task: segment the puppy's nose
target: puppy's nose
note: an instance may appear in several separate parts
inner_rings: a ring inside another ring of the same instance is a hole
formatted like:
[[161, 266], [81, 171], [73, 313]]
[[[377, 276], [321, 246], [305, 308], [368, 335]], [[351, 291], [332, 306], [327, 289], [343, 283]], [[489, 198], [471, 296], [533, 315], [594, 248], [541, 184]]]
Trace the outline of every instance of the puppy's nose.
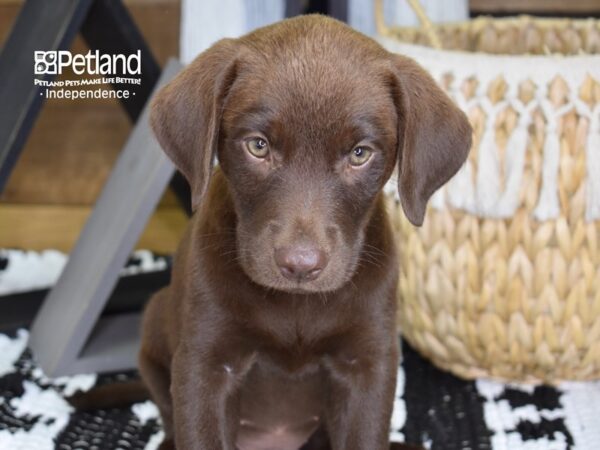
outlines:
[[325, 252], [314, 246], [298, 245], [279, 248], [275, 250], [275, 261], [284, 277], [298, 281], [310, 281], [317, 278], [328, 263], [328, 258]]

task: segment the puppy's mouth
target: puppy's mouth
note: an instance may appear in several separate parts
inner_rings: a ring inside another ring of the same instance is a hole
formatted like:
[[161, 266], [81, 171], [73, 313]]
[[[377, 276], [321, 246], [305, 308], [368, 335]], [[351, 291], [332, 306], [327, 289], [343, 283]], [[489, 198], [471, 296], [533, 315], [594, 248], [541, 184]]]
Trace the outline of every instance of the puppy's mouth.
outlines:
[[281, 289], [292, 294], [307, 294], [319, 292], [324, 292], [321, 290], [312, 290], [308, 288], [300, 283], [295, 287], [292, 287]]

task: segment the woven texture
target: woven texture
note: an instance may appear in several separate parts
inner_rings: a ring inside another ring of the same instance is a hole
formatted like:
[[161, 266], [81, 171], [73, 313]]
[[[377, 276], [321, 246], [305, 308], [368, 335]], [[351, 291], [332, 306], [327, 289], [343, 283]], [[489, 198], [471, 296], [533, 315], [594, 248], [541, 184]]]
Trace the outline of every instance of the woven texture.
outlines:
[[423, 29], [380, 27], [381, 41], [389, 50], [413, 57], [429, 71], [469, 117], [474, 129], [474, 143], [468, 162], [448, 184], [434, 195], [423, 228], [416, 229], [406, 220], [397, 201], [390, 198], [389, 207], [395, 221], [401, 258], [399, 322], [408, 341], [437, 365], [466, 378], [489, 376], [502, 379], [553, 382], [566, 379], [586, 380], [600, 377], [600, 55], [600, 23], [596, 21], [546, 20], [524, 17], [507, 19], [482, 19], [434, 28], [446, 49], [437, 50], [414, 44], [429, 41]]

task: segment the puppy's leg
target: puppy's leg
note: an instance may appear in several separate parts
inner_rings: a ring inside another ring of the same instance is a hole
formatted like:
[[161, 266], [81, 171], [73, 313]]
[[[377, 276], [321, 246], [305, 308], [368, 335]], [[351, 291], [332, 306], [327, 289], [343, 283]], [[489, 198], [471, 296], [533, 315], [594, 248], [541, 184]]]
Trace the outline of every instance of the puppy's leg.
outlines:
[[139, 367], [140, 373], [144, 382], [151, 394], [151, 396], [158, 408], [161, 416], [166, 441], [173, 439], [173, 427], [172, 404], [170, 393], [170, 378], [168, 369], [153, 360], [147, 353], [142, 350], [139, 356]]
[[381, 342], [381, 348], [371, 348], [364, 352], [362, 357], [351, 361], [332, 358], [325, 361], [329, 374], [330, 400], [326, 406], [326, 422], [331, 444], [333, 450], [386, 450], [390, 448], [389, 437], [389, 427], [392, 410], [398, 362], [398, 344], [395, 338], [389, 343]]
[[167, 344], [168, 340], [165, 328], [165, 305], [169, 305], [169, 288], [163, 288], [151, 298], [145, 310], [143, 319], [141, 347], [138, 357], [138, 365], [141, 377], [160, 413], [165, 434], [165, 441], [173, 438], [172, 402], [170, 392], [170, 371], [169, 362], [171, 358]]
[[[175, 354], [172, 365], [172, 381], [171, 390], [172, 396], [175, 439], [177, 450], [236, 450], [235, 442], [240, 419], [239, 410], [240, 387], [253, 363], [252, 355], [242, 353], [243, 344], [228, 342], [228, 337], [236, 334], [225, 328], [225, 335], [212, 340], [206, 336], [206, 341], [190, 337], [180, 345]], [[211, 346], [208, 342], [217, 343]]]
[[163, 426], [164, 436], [163, 441], [159, 447], [159, 450], [175, 450], [173, 431], [172, 404], [170, 394], [170, 379], [168, 370], [163, 366], [153, 361], [151, 357], [142, 351], [139, 356], [139, 367], [140, 373], [160, 413]]

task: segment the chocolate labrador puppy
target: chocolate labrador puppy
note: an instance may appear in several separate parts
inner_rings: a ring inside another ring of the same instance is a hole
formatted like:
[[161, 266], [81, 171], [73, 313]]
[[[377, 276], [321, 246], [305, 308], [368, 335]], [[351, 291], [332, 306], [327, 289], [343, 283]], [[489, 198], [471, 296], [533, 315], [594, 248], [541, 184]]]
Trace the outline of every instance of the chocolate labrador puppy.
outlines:
[[[191, 184], [194, 213], [174, 260], [172, 283], [152, 298], [145, 313], [139, 362], [141, 373], [160, 411], [166, 433], [162, 449], [197, 450], [295, 450], [299, 449], [380, 450], [389, 448], [389, 431], [399, 354], [395, 323], [398, 270], [396, 251], [381, 189], [397, 166], [400, 201], [410, 222], [421, 225], [429, 197], [461, 167], [470, 149], [471, 129], [464, 115], [438, 87], [429, 75], [410, 59], [387, 52], [374, 41], [335, 20], [316, 15], [289, 19], [239, 38], [222, 40], [207, 50], [158, 93], [152, 108], [151, 123], [160, 145]], [[212, 168], [217, 157], [220, 168]]]

